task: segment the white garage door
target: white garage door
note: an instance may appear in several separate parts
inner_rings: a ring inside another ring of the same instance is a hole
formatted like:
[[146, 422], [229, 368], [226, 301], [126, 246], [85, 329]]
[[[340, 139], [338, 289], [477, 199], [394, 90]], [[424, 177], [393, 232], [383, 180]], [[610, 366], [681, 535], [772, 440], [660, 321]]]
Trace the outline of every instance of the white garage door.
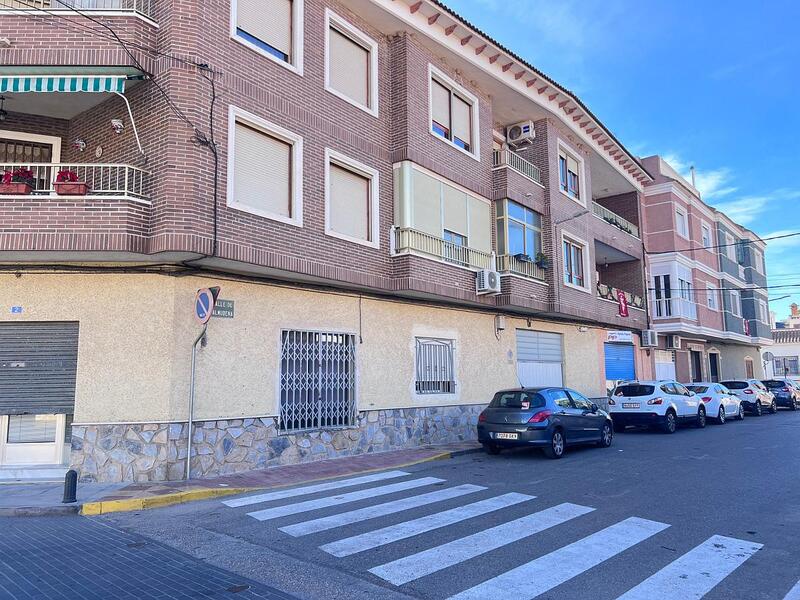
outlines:
[[523, 330], [516, 330], [517, 363], [518, 377], [522, 386], [533, 387], [563, 386], [563, 340], [561, 334]]
[[676, 378], [675, 361], [674, 352], [671, 351], [655, 350], [655, 363], [656, 379], [670, 379], [674, 380]]

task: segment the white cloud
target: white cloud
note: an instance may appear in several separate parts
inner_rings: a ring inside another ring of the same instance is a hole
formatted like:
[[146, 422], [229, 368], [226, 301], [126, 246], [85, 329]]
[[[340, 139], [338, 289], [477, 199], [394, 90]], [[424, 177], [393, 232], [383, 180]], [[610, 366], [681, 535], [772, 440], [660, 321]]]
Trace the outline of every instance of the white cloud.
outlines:
[[761, 215], [767, 206], [769, 199], [767, 196], [751, 196], [715, 205], [716, 209], [721, 211], [734, 221], [739, 224], [747, 226], [753, 223], [757, 217]]
[[[706, 171], [698, 168], [695, 169], [695, 187], [700, 192], [702, 199], [707, 200], [724, 197], [736, 192], [738, 188], [730, 184], [733, 177], [732, 171], [726, 167], [721, 167], [716, 169]], [[691, 183], [691, 164], [684, 160], [678, 155], [674, 153], [668, 153], [661, 157], [674, 168], [687, 182]]]

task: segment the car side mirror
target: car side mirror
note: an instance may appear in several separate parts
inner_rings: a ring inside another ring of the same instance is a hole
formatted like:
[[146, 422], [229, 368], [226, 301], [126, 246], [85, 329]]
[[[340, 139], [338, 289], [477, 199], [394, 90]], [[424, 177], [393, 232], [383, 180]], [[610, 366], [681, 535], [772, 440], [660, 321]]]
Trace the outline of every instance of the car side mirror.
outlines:
[[696, 393], [692, 391], [689, 391], [688, 394], [691, 398], [692, 397], [696, 396]]
[[591, 405], [591, 412], [594, 413], [598, 412], [599, 408], [597, 404], [593, 403]]

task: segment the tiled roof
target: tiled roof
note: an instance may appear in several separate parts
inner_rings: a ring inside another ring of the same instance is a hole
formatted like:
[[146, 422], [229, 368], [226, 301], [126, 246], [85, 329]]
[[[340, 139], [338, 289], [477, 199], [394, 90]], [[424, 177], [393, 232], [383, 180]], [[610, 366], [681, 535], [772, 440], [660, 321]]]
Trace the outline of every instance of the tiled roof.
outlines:
[[800, 343], [800, 329], [773, 329], [772, 333], [775, 344], [787, 343]]

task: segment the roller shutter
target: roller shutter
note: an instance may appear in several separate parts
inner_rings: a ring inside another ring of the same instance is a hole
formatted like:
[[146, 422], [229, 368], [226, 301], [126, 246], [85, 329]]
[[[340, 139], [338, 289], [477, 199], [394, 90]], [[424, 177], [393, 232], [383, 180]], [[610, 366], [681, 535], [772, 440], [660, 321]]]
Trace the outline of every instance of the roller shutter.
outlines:
[[518, 375], [521, 385], [532, 387], [563, 386], [563, 339], [561, 334], [523, 330], [517, 330], [516, 344], [517, 348], [517, 367]]
[[70, 414], [74, 412], [79, 326], [77, 322], [15, 322], [11, 323], [0, 323], [0, 414]]
[[633, 345], [627, 344], [620, 344], [604, 343], [605, 367], [605, 376], [607, 381], [614, 381], [635, 379], [635, 370], [634, 349]]

